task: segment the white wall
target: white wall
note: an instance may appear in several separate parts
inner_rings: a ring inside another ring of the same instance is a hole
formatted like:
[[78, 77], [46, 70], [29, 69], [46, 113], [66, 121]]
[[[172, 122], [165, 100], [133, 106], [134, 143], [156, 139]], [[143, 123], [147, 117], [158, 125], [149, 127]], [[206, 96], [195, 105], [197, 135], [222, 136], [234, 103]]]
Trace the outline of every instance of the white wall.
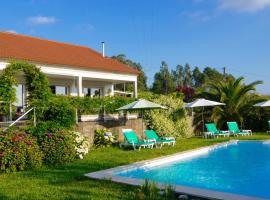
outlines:
[[[99, 71], [81, 68], [69, 66], [59, 65], [53, 65], [33, 63], [38, 67], [40, 67], [43, 73], [47, 74], [52, 84], [59, 85], [64, 85], [69, 87], [71, 95], [77, 95], [78, 93], [77, 87], [78, 83], [78, 77], [82, 77], [83, 83], [83, 87], [96, 87], [103, 88], [104, 95], [114, 95], [113, 86], [114, 83], [123, 82], [132, 82], [137, 83], [137, 75], [132, 74], [118, 73]], [[6, 60], [0, 60], [0, 70], [4, 69], [8, 63]]]
[[[42, 64], [32, 63], [37, 65], [36, 66], [40, 67], [42, 72], [46, 74], [58, 75], [69, 76], [73, 76], [77, 77], [79, 76], [96, 79], [107, 80], [122, 81], [133, 82], [137, 80], [137, 75], [120, 73], [107, 72], [91, 70], [87, 70], [83, 68], [79, 69], [78, 68], [78, 67], [54, 65]], [[4, 60], [0, 61], [0, 70], [5, 68], [5, 66], [9, 63], [5, 61]]]

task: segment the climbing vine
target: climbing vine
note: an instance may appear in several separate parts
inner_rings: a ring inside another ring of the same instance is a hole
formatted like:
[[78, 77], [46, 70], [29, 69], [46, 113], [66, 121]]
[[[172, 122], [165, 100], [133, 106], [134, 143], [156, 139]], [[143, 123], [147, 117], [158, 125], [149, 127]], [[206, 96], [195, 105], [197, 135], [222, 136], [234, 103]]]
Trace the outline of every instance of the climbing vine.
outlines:
[[18, 85], [16, 78], [16, 76], [19, 72], [23, 72], [24, 74], [28, 95], [27, 98], [27, 105], [33, 107], [31, 106], [39, 105], [39, 109], [45, 109], [47, 105], [52, 94], [49, 86], [49, 82], [47, 77], [35, 65], [25, 62], [11, 61], [3, 71], [0, 76], [0, 100], [1, 104], [0, 111], [1, 114], [8, 114], [10, 105], [16, 102], [16, 90], [14, 86]]

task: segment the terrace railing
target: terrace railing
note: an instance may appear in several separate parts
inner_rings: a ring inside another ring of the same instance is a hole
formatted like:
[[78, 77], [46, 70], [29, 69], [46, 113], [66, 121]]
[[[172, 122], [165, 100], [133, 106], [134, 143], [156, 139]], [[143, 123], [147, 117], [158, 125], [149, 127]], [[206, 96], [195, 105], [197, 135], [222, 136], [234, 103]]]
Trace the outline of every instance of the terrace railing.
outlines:
[[8, 127], [3, 130], [4, 131], [5, 131], [9, 128], [15, 125], [16, 124], [26, 116], [32, 111], [34, 112], [33, 115], [34, 113], [34, 117], [33, 122], [35, 127], [36, 125], [36, 110], [34, 106], [33, 108], [31, 108], [17, 119], [11, 123]]

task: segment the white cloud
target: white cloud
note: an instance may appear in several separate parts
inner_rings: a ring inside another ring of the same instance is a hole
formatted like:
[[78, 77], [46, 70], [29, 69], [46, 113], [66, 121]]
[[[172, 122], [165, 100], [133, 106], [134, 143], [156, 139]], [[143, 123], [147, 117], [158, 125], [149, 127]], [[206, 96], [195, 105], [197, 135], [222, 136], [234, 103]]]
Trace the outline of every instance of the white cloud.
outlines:
[[227, 10], [233, 10], [243, 12], [256, 12], [264, 9], [270, 6], [270, 0], [220, 0], [218, 8], [220, 9]]
[[27, 20], [28, 24], [33, 25], [45, 25], [57, 23], [55, 22], [57, 21], [55, 17], [39, 16], [35, 16], [33, 17], [29, 17]]

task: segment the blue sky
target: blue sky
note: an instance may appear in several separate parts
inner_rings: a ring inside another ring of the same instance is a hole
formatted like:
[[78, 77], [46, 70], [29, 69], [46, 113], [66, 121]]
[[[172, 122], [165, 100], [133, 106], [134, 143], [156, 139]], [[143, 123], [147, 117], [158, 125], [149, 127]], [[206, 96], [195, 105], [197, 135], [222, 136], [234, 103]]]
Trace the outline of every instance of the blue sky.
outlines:
[[128, 57], [141, 63], [149, 78], [149, 84], [152, 83], [154, 73], [159, 70], [160, 62], [164, 59], [172, 69], [178, 64], [190, 63], [190, 65], [200, 67], [211, 66], [221, 71], [222, 67], [226, 66], [228, 71], [236, 76], [244, 75], [248, 82], [260, 79], [264, 81], [264, 85], [259, 87], [259, 91], [270, 95], [270, 0], [75, 0], [19, 0], [0, 1], [2, 9], [0, 13], [0, 30], [11, 31], [19, 33], [88, 46], [101, 51], [101, 41], [106, 41], [106, 54], [110, 56], [123, 53]]

